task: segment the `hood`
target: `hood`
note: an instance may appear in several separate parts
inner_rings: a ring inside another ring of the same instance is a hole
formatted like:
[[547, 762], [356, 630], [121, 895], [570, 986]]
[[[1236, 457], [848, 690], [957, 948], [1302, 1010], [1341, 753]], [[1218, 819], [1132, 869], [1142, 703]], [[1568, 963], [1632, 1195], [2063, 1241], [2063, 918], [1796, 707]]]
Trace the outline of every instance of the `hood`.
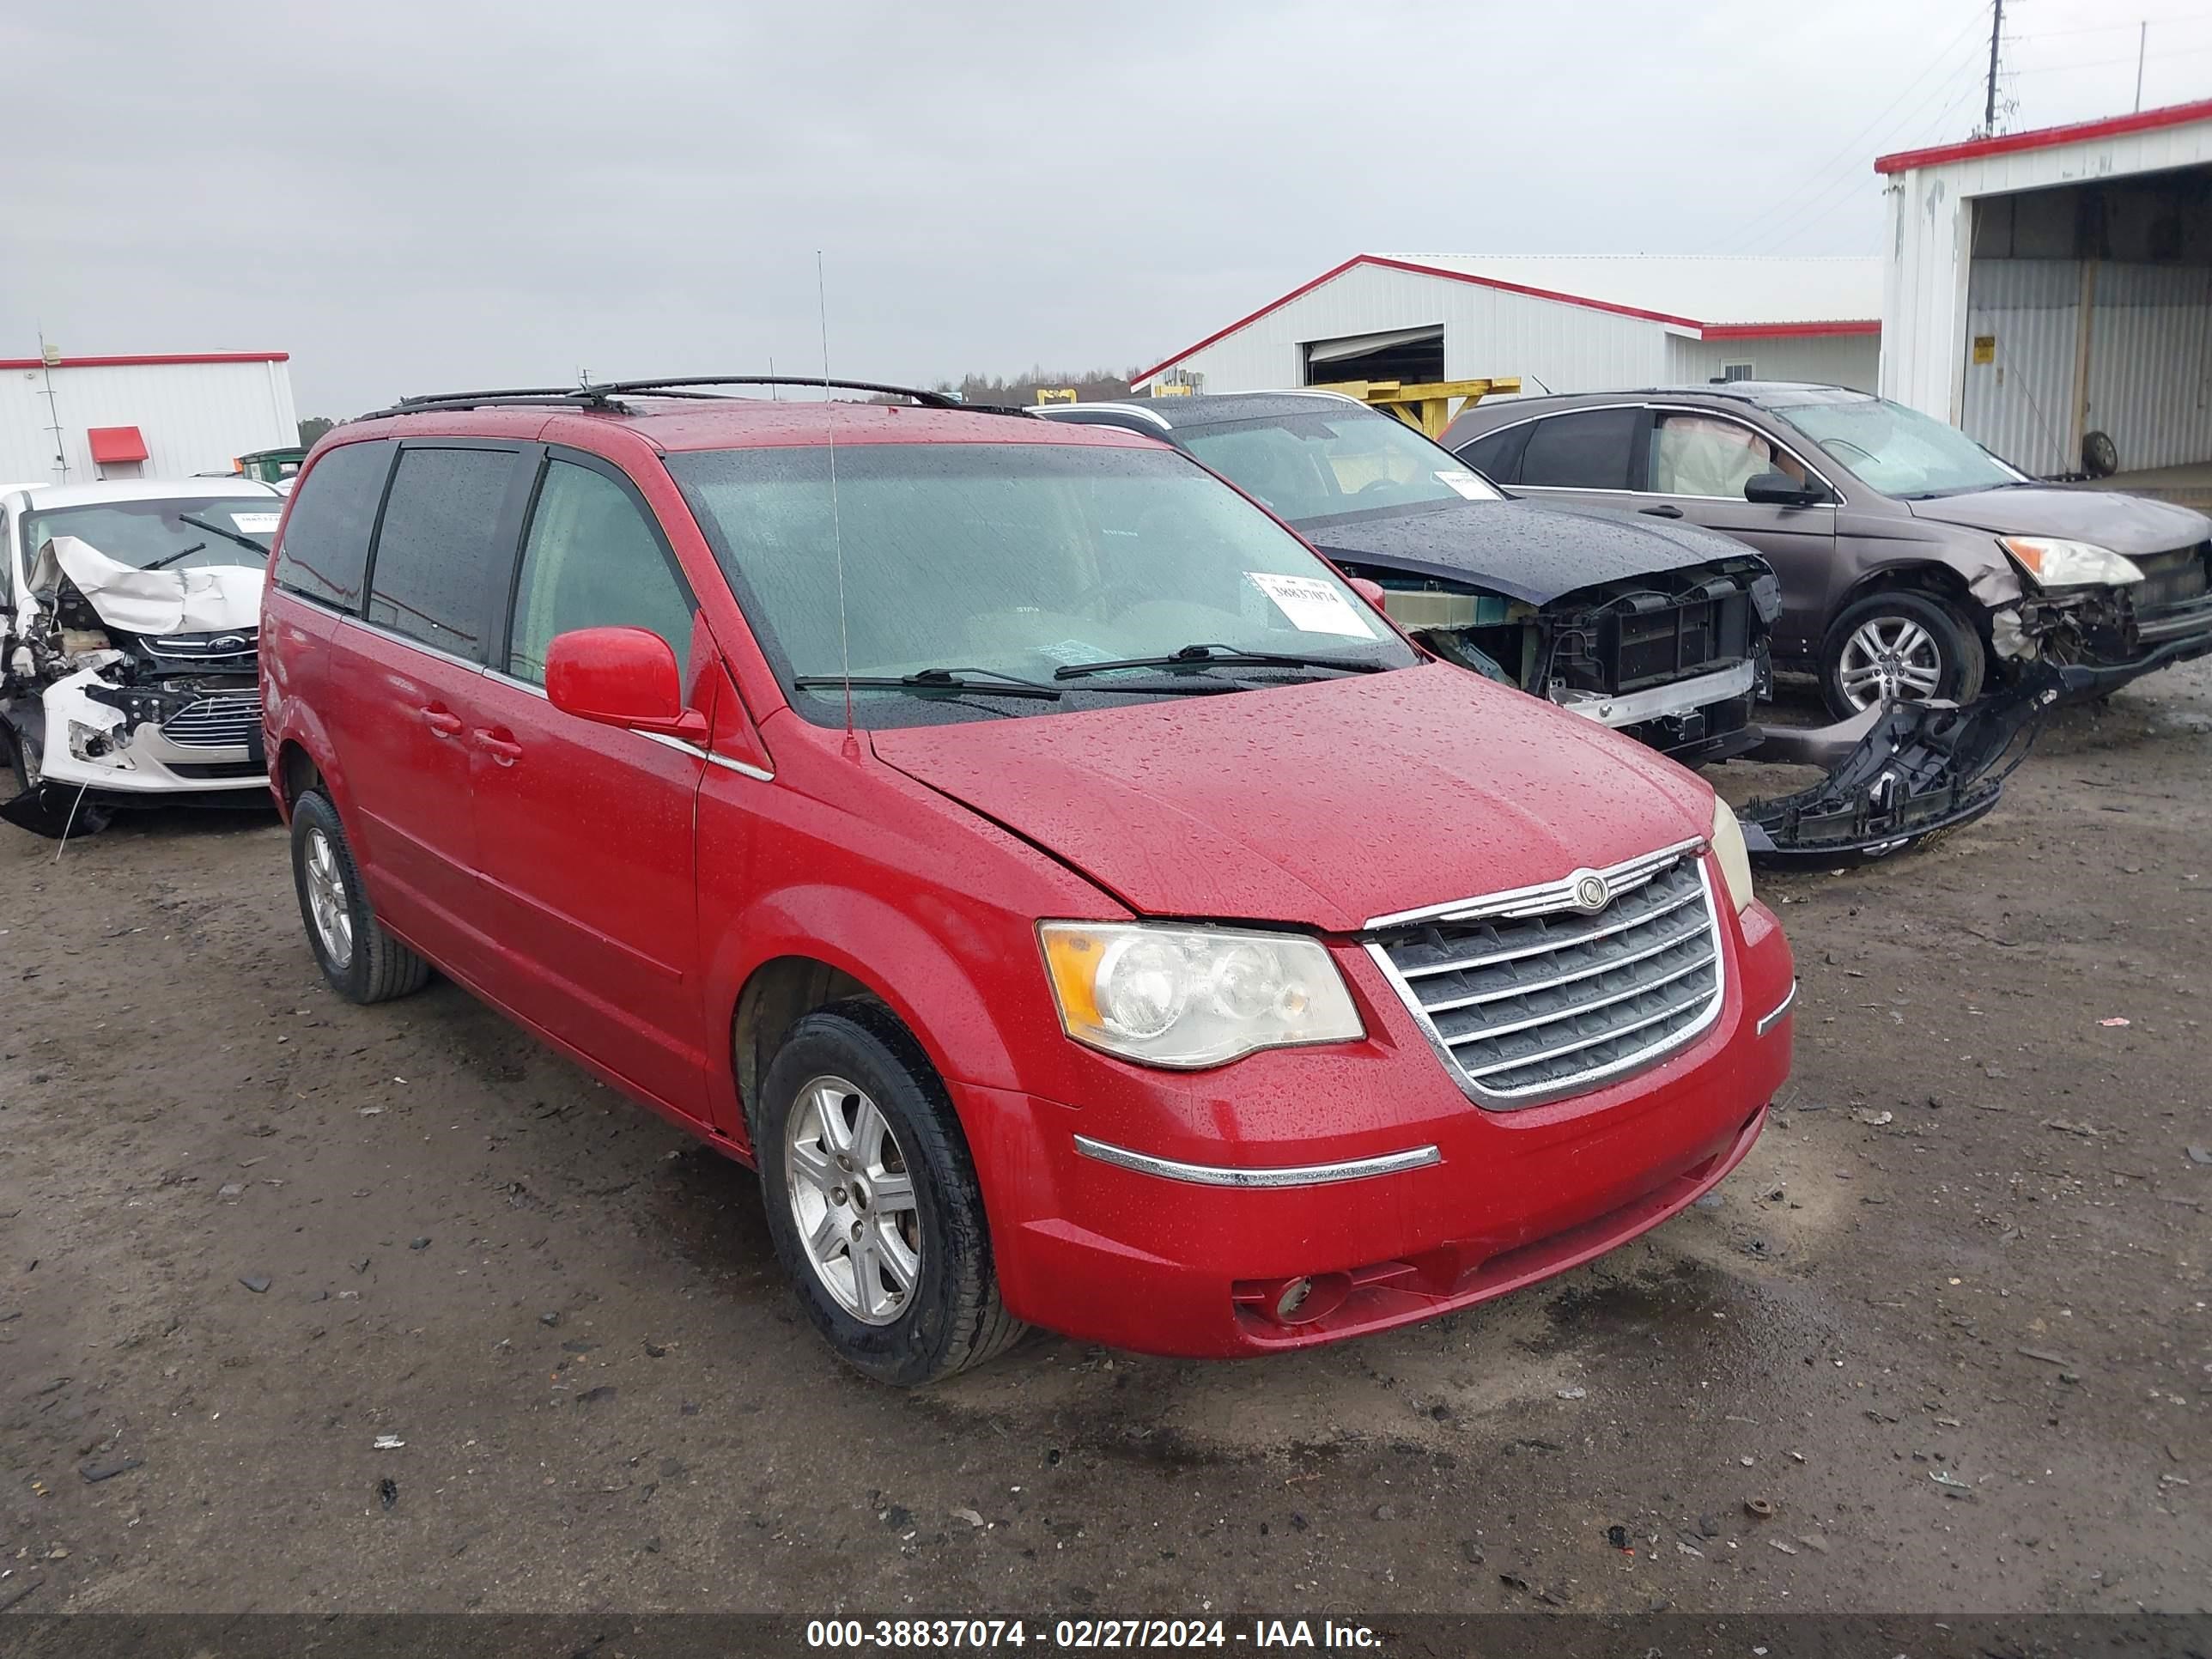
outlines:
[[2191, 509], [2163, 501], [2110, 491], [2045, 486], [2017, 486], [1905, 502], [1914, 517], [1988, 531], [1995, 534], [2036, 535], [2089, 542], [2124, 556], [2145, 555], [2190, 546], [2212, 537], [2212, 520]]
[[258, 565], [215, 566], [185, 569], [141, 570], [105, 556], [80, 537], [59, 536], [45, 544], [30, 576], [33, 592], [52, 592], [65, 575], [105, 624], [125, 633], [156, 635], [246, 630], [257, 628], [265, 571]]
[[1702, 781], [1647, 749], [1551, 705], [1447, 665], [1426, 665], [1247, 693], [1183, 697], [1081, 713], [873, 732], [878, 757], [1056, 855], [1143, 915], [1278, 921], [1350, 933], [1376, 916], [1559, 878], [1582, 866], [1602, 866], [1710, 832], [1712, 794]]
[[1473, 582], [1492, 592], [1539, 605], [1586, 586], [1750, 555], [1744, 544], [1693, 526], [1607, 510], [1509, 501], [1439, 503], [1424, 509], [1297, 526], [1301, 534], [1333, 558], [1448, 580]]

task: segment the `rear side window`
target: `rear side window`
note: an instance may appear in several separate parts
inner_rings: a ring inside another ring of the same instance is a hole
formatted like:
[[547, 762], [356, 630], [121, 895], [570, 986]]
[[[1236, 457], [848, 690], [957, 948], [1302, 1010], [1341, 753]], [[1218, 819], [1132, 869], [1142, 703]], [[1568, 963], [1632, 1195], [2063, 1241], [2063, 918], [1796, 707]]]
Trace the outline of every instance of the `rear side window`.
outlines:
[[506, 501], [520, 458], [511, 451], [410, 447], [401, 452], [377, 542], [367, 615], [369, 621], [454, 655], [481, 661], [490, 580], [496, 565], [503, 585], [513, 547], [501, 545]]
[[1524, 486], [1620, 490], [1630, 489], [1630, 471], [1641, 410], [1630, 407], [1572, 411], [1544, 419], [1534, 426], [1522, 454], [1516, 483]]
[[668, 641], [680, 666], [689, 663], [694, 602], [642, 508], [617, 483], [594, 470], [555, 459], [550, 463], [534, 509], [515, 593], [507, 673], [532, 684], [544, 684], [547, 647], [557, 635], [584, 628], [623, 625], [645, 628]]
[[272, 574], [276, 586], [350, 613], [359, 611], [370, 539], [394, 448], [388, 441], [348, 445], [325, 456], [298, 486]]
[[1459, 447], [1457, 453], [1461, 459], [1495, 483], [1508, 484], [1516, 483], [1522, 453], [1533, 428], [1525, 422], [1492, 433]]

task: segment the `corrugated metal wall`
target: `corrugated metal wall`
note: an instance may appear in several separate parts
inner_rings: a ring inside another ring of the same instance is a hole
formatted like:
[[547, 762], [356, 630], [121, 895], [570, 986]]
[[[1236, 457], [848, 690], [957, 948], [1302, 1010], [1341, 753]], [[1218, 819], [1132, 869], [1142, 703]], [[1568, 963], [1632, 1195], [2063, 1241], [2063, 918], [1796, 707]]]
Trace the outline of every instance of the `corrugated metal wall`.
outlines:
[[1972, 263], [1966, 319], [1967, 356], [1976, 337], [1993, 339], [1993, 362], [1965, 366], [1961, 427], [1968, 434], [2029, 474], [2045, 475], [2071, 471], [2079, 460], [2069, 459], [2078, 340], [2081, 262], [2071, 259], [1978, 259]]
[[[2104, 431], [2112, 438], [2125, 471], [2212, 459], [2212, 270], [2096, 261], [2092, 295], [2087, 396], [2076, 424], [2083, 261], [2073, 259], [1977, 259], [1971, 267], [1962, 427], [1971, 435], [2032, 475], [2067, 473], [2081, 467], [2076, 431]], [[1993, 362], [1972, 362], [1976, 338], [1993, 341]]]
[[1175, 368], [1199, 377], [1203, 392], [1223, 392], [1295, 386], [1304, 383], [1303, 345], [1308, 342], [1442, 324], [1445, 331], [1445, 374], [1453, 379], [1519, 375], [1534, 392], [1538, 380], [1557, 392], [1651, 385], [1666, 375], [1668, 330], [1665, 325], [1392, 269], [1362, 265], [1297, 299], [1213, 344], [1180, 360]]
[[2175, 266], [2106, 264], [2100, 264], [2095, 276], [2086, 429], [2105, 431], [2114, 440], [2121, 468], [2129, 471], [2212, 459], [2212, 270]]
[[90, 427], [136, 426], [145, 438], [149, 456], [142, 471], [147, 477], [179, 477], [229, 469], [235, 456], [249, 451], [297, 444], [297, 421], [286, 362], [248, 362], [60, 368], [49, 372], [55, 398], [52, 415], [46, 394], [49, 371], [10, 369], [0, 373], [0, 483], [61, 482], [50, 424], [59, 420], [69, 483], [90, 483], [98, 477], [84, 434]]
[[1720, 376], [1728, 364], [1750, 363], [1756, 379], [1838, 385], [1863, 391], [1874, 391], [1878, 377], [1880, 343], [1877, 335], [1765, 337], [1732, 340], [1692, 340], [1675, 336], [1668, 340], [1668, 380], [1680, 384], [1700, 384]]
[[1887, 181], [1887, 236], [1880, 389], [1882, 393], [1947, 421], [1963, 419], [1966, 389], [1971, 202], [1976, 198], [2200, 165], [2212, 161], [2212, 121], [2199, 121], [2096, 139], [1942, 163], [1892, 176]]

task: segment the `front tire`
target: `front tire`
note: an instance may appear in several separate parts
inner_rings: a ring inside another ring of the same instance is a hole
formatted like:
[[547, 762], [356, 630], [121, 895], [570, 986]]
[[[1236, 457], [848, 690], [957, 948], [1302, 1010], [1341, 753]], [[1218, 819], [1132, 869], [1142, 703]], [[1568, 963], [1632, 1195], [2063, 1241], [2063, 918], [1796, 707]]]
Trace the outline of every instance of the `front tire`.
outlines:
[[1874, 594], [1847, 607], [1829, 629], [1821, 653], [1821, 683], [1825, 700], [1835, 719], [1846, 719], [1881, 702], [1946, 699], [1966, 704], [1979, 696], [1985, 675], [1986, 655], [1978, 629], [1948, 605], [1931, 596], [1905, 589]]
[[844, 1361], [876, 1380], [908, 1388], [933, 1382], [993, 1358], [1016, 1342], [1026, 1328], [1002, 1306], [979, 1184], [951, 1103], [919, 1044], [879, 1003], [857, 998], [805, 1017], [781, 1045], [763, 1079], [751, 1127], [773, 1244], [815, 1326]]
[[375, 917], [336, 810], [323, 794], [311, 791], [300, 796], [292, 811], [291, 861], [303, 921], [313, 953], [332, 988], [350, 1002], [366, 1005], [403, 996], [421, 989], [430, 975], [429, 964], [383, 927]]

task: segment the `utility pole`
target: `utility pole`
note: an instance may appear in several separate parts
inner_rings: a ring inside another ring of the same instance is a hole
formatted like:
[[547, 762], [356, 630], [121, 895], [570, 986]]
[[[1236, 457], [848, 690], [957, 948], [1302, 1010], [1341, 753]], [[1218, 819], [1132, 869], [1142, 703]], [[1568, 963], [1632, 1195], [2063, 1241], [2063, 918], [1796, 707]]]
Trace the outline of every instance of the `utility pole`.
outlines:
[[1984, 137], [1994, 136], [1997, 106], [1997, 81], [2003, 8], [2003, 0], [1993, 0], [1993, 16], [1986, 94], [1984, 122], [1983, 131]]
[[2136, 86], [2135, 111], [2139, 113], [2142, 108], [2144, 59], [2147, 45], [2148, 20], [2139, 22], [2138, 69]]

